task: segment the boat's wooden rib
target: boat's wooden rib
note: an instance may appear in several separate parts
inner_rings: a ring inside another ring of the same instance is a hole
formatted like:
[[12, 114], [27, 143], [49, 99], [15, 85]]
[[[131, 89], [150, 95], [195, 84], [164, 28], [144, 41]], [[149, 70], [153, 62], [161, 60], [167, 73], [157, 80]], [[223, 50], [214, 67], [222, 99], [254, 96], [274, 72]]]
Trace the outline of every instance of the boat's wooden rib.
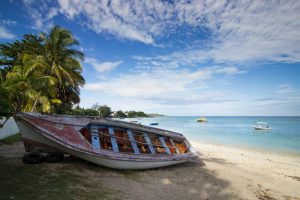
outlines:
[[146, 133], [143, 133], [143, 135], [148, 146], [148, 148], [149, 148], [151, 153], [154, 154], [155, 154], [155, 149], [154, 151], [153, 145], [149, 137]]
[[165, 141], [164, 137], [160, 136], [159, 138], [161, 143], [165, 150], [168, 154], [171, 154], [171, 152]]
[[111, 138], [111, 142], [113, 151], [115, 152], [119, 152], [118, 145], [116, 141], [115, 134], [114, 133], [114, 129], [111, 127], [109, 127], [108, 130], [109, 130], [109, 134]]
[[173, 148], [175, 149], [176, 153], [180, 153], [175, 144], [172, 138], [169, 139], [171, 143]]
[[160, 167], [177, 164], [193, 160], [197, 157], [189, 143], [183, 135], [177, 133], [155, 128], [149, 128], [135, 124], [103, 119], [97, 119], [85, 117], [78, 117], [52, 116], [29, 113], [19, 113], [16, 117], [16, 121], [22, 135], [26, 151], [34, 151], [38, 150], [42, 152], [58, 151], [63, 153], [67, 153], [97, 164], [109, 167], [123, 169], [143, 169]]
[[140, 154], [140, 152], [136, 142], [134, 138], [133, 134], [131, 130], [127, 130], [127, 133], [129, 138], [131, 142], [131, 146], [133, 147], [135, 155], [136, 154]]

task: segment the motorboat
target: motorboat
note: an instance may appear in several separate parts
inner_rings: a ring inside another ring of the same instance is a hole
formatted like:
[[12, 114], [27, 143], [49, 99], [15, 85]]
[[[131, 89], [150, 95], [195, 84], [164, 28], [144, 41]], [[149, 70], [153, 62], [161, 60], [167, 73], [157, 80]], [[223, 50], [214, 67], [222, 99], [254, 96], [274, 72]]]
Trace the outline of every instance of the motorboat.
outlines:
[[54, 152], [72, 155], [96, 164], [112, 168], [121, 169], [144, 169], [155, 168], [178, 164], [193, 161], [199, 156], [184, 135], [174, 132], [153, 127], [122, 121], [97, 117], [79, 116], [55, 115], [44, 115], [37, 113], [18, 113], [15, 118], [17, 124], [22, 135], [25, 151], [30, 152], [39, 152], [43, 153]]
[[259, 130], [271, 130], [271, 128], [268, 124], [267, 122], [255, 122], [255, 123], [252, 127], [254, 128], [252, 129]]

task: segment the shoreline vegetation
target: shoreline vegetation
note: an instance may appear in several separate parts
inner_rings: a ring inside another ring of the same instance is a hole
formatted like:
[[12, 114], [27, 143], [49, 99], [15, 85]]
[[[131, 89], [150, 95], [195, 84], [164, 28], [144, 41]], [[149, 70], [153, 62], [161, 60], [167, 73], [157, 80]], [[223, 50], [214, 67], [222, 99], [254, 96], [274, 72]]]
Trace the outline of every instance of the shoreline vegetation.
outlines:
[[101, 105], [95, 104], [90, 108], [85, 109], [78, 106], [65, 113], [65, 114], [72, 115], [83, 115], [94, 116], [98, 116], [106, 118], [144, 118], [161, 117], [165, 116], [165, 115], [153, 113], [149, 114], [147, 114], [142, 111], [124, 111], [120, 110], [116, 111], [112, 111], [110, 107], [106, 105]]

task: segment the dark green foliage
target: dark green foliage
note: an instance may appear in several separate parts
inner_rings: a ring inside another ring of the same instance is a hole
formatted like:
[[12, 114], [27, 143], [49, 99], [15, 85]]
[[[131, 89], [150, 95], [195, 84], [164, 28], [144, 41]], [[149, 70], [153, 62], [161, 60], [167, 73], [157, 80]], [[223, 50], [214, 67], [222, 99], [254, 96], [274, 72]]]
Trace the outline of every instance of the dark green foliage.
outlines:
[[74, 115], [80, 115], [85, 116], [83, 115], [90, 116], [99, 116], [99, 111], [95, 110], [91, 108], [87, 109], [81, 108], [78, 106], [77, 107], [67, 112], [67, 114]]
[[130, 111], [127, 113], [127, 117], [129, 118], [144, 117], [148, 117], [148, 115], [141, 111], [136, 112], [138, 111]]
[[149, 118], [150, 117], [164, 117], [166, 115], [155, 113], [150, 113], [152, 114], [147, 114]]
[[91, 116], [98, 116], [99, 115], [99, 111], [91, 109], [85, 109], [84, 111], [84, 115]]
[[72, 104], [68, 103], [60, 103], [62, 104], [58, 104], [54, 106], [54, 113], [59, 114], [64, 114], [72, 112]]
[[58, 26], [54, 26], [48, 34], [42, 33], [38, 35], [28, 34], [23, 36], [23, 40], [17, 40], [12, 43], [0, 44], [0, 68], [2, 76], [1, 79], [3, 83], [2, 86], [9, 91], [9, 99], [6, 98], [6, 102], [10, 102], [15, 112], [23, 111], [54, 112], [60, 114], [64, 114], [71, 110], [72, 106], [80, 102], [79, 93], [79, 88], [84, 85], [85, 81], [81, 74], [82, 70], [80, 62], [84, 57], [83, 53], [73, 47], [80, 44], [74, 37], [71, 32]]
[[1, 54], [0, 61], [0, 66], [6, 68], [9, 72], [15, 64], [17, 64], [18, 61], [23, 54], [38, 55], [42, 53], [43, 52], [42, 39], [41, 37], [36, 35], [30, 34], [26, 34], [21, 41], [17, 40], [16, 41], [12, 43], [0, 44], [0, 56]]
[[125, 118], [128, 116], [122, 111], [120, 110], [116, 112], [114, 117], [121, 118]]
[[111, 108], [106, 105], [102, 105], [104, 106], [100, 106], [98, 109], [98, 110], [100, 113], [100, 117], [105, 117], [103, 118], [107, 117], [111, 117], [110, 116], [112, 112], [111, 113]]
[[0, 120], [2, 116], [7, 118], [11, 116], [13, 112], [13, 109], [10, 102], [9, 101], [9, 92], [4, 88], [0, 85]]

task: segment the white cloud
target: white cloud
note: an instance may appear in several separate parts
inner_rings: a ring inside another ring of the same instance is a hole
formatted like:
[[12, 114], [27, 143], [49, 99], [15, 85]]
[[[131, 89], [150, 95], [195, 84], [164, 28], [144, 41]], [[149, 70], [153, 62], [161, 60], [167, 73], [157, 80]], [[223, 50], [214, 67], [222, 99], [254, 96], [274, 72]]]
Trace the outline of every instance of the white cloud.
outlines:
[[[126, 110], [142, 110], [146, 112], [158, 112], [170, 115], [232, 115], [247, 115], [251, 116], [264, 115], [299, 115], [300, 107], [300, 93], [291, 84], [287, 83], [276, 86], [272, 89], [264, 91], [255, 91], [255, 95], [249, 94], [237, 93], [233, 90], [225, 89], [224, 82], [227, 76], [229, 77], [235, 75], [246, 72], [241, 69], [233, 66], [228, 67], [214, 66], [197, 69], [190, 68], [190, 70], [174, 69], [170, 70], [166, 73], [159, 72], [153, 69], [139, 73], [133, 73], [112, 78], [107, 81], [89, 83], [85, 85], [83, 92], [93, 96], [93, 101], [88, 98], [83, 99], [81, 104], [85, 106], [89, 106], [96, 102], [103, 104], [108, 103], [115, 110], [121, 109]], [[222, 81], [218, 82], [217, 76], [222, 75]]]
[[[296, 0], [284, 1], [262, 1], [258, 0], [252, 1], [211, 1], [205, 0], [189, 1], [181, 0], [173, 2], [163, 1], [131, 1], [127, 0], [121, 1], [73, 0], [59, 0], [51, 4], [45, 1], [25, 0], [24, 1], [30, 15], [35, 23], [35, 27], [39, 29], [52, 24], [52, 20], [56, 15], [61, 14], [65, 16], [70, 20], [75, 20], [98, 33], [108, 33], [122, 39], [137, 41], [152, 45], [161, 46], [164, 44], [156, 44], [159, 38], [165, 38], [165, 40], [159, 39], [164, 43], [176, 40], [185, 40], [189, 49], [166, 55], [166, 57], [175, 57], [180, 60], [187, 54], [187, 61], [192, 63], [212, 60], [216, 63], [225, 62], [243, 63], [246, 62], [261, 61], [300, 62], [300, 11], [300, 2]], [[182, 30], [183, 27], [192, 27], [198, 30], [197, 34], [201, 34], [203, 29], [209, 37], [202, 38], [197, 37], [196, 40], [202, 41], [200, 46], [194, 43], [196, 39], [188, 36], [189, 32], [186, 29]], [[181, 38], [172, 38], [180, 32], [184, 32]]]
[[123, 62], [124, 61], [108, 62], [102, 62], [102, 63], [97, 60], [93, 58], [86, 58], [85, 61], [86, 63], [91, 64], [94, 68], [96, 70], [99, 72], [103, 73], [112, 71], [114, 69], [118, 66], [122, 64]]
[[23, 0], [23, 3], [26, 9], [28, 14], [33, 21], [33, 29], [42, 30], [46, 30], [52, 27], [54, 23], [53, 19], [57, 14], [58, 16], [58, 8], [54, 7], [56, 6], [51, 5], [51, 1], [30, 0]]
[[12, 33], [4, 27], [0, 26], [0, 38], [3, 39], [13, 39], [17, 36], [16, 35]]
[[[159, 102], [162, 104], [196, 104], [202, 102], [209, 101], [213, 102], [220, 101], [227, 101], [232, 100], [230, 93], [222, 90], [212, 91], [205, 91], [207, 82], [209, 80], [216, 74], [232, 75], [244, 72], [235, 67], [228, 67], [212, 66], [214, 67], [209, 67], [192, 71], [187, 69], [183, 70], [179, 69], [175, 70], [169, 70], [168, 72], [159, 70], [154, 70], [142, 73], [135, 73], [124, 75], [104, 81], [96, 83], [87, 83], [84, 87], [85, 90], [92, 91], [100, 91], [109, 95], [133, 99], [142, 99], [142, 100]], [[199, 94], [200, 90], [202, 94]]]
[[296, 89], [290, 84], [282, 84], [278, 86], [278, 88], [277, 93], [286, 95], [288, 94], [292, 94], [296, 92]]
[[61, 12], [72, 19], [81, 14], [85, 16], [87, 26], [97, 32], [109, 32], [119, 37], [142, 42], [146, 44], [154, 44], [156, 36], [171, 35], [183, 25], [189, 25], [195, 27], [208, 29], [212, 36], [208, 51], [198, 47], [196, 50], [190, 52], [190, 56], [197, 60], [206, 59], [212, 59], [218, 62], [225, 61], [236, 61], [240, 62], [258, 60], [265, 60], [291, 62], [298, 62], [300, 59], [299, 39], [300, 25], [299, 17], [300, 1], [283, 1], [277, 2], [253, 1], [209, 1], [203, 0], [187, 2], [185, 1], [177, 1], [173, 3], [156, 1], [151, 2], [147, 1], [143, 2], [137, 1], [114, 1], [110, 2], [102, 1], [79, 1], [59, 0]]
[[7, 19], [5, 20], [0, 20], [0, 24], [2, 25], [9, 26], [14, 26], [18, 23], [16, 21]]

